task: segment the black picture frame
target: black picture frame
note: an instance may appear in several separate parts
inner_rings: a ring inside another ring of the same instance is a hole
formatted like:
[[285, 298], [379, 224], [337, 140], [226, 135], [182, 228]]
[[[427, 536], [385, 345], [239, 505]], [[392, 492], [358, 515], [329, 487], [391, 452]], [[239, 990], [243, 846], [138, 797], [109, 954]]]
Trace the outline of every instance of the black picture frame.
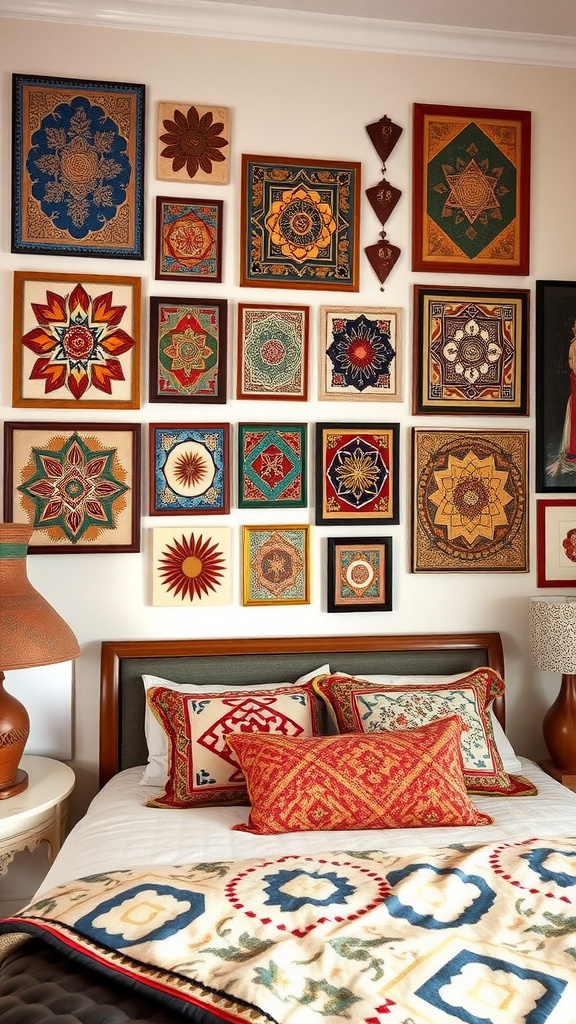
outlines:
[[[550, 280], [536, 280], [536, 407], [535, 411], [536, 431], [536, 491], [542, 493], [576, 493], [576, 281]], [[566, 434], [572, 421], [574, 441], [571, 450], [569, 438]], [[573, 343], [574, 369], [570, 369], [568, 356]]]
[[392, 610], [392, 537], [331, 537], [327, 539], [327, 613], [360, 612], [384, 612]]

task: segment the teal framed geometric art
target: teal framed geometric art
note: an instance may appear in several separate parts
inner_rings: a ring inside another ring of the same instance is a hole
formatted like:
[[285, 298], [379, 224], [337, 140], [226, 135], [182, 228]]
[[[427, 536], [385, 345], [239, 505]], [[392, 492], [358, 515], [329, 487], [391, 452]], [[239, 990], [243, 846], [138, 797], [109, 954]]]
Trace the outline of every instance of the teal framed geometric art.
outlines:
[[149, 398], [151, 402], [185, 403], [190, 402], [222, 404], [226, 402], [227, 358], [227, 301], [220, 299], [188, 299], [173, 297], [166, 298], [152, 297], [150, 301], [150, 365]]
[[243, 549], [243, 606], [310, 604], [310, 527], [306, 525], [267, 526], [246, 526], [242, 527]]
[[307, 160], [297, 158], [244, 155], [242, 159], [242, 187], [240, 285], [247, 286], [335, 289], [342, 291], [357, 291], [359, 287], [359, 249], [361, 164], [356, 162]]
[[25, 422], [7, 422], [4, 426], [5, 457], [4, 462], [4, 520], [25, 523], [34, 528], [29, 551], [37, 554], [73, 553], [136, 552], [140, 550], [140, 424], [85, 423], [75, 426], [69, 423]]
[[237, 398], [246, 399], [306, 401], [308, 393], [308, 356], [309, 306], [302, 306], [238, 303], [237, 379]]
[[191, 282], [220, 282], [222, 278], [222, 242], [223, 202], [219, 200], [181, 199], [175, 197], [157, 196], [156, 201], [156, 231], [155, 276], [156, 280], [170, 280]]
[[253, 424], [239, 423], [238, 428], [238, 507], [243, 508], [288, 508], [307, 507], [307, 426], [302, 424]]
[[365, 424], [317, 423], [316, 428], [316, 523], [362, 525], [370, 523], [399, 524], [399, 424]]
[[339, 537], [328, 539], [327, 609], [328, 613], [339, 612], [372, 612], [392, 610], [392, 537]]
[[228, 513], [230, 508], [229, 487], [229, 424], [205, 424], [201, 425], [154, 423], [149, 425], [150, 461], [150, 515], [174, 515], [221, 514]]
[[333, 307], [323, 306], [321, 310], [319, 385], [319, 399], [328, 400], [401, 401], [401, 336], [402, 310], [397, 308], [363, 307]]
[[529, 111], [418, 104], [413, 109], [413, 182], [412, 269], [429, 272], [491, 274], [524, 276], [529, 273], [530, 249], [530, 185], [531, 115]]
[[143, 202], [145, 87], [141, 85], [14, 74], [12, 78], [13, 96], [12, 197], [12, 252], [18, 253], [132, 259], [143, 259]]
[[198, 526], [193, 528], [175, 527], [155, 527], [152, 531], [152, 604], [156, 606], [210, 606], [231, 604], [231, 529], [227, 527]]

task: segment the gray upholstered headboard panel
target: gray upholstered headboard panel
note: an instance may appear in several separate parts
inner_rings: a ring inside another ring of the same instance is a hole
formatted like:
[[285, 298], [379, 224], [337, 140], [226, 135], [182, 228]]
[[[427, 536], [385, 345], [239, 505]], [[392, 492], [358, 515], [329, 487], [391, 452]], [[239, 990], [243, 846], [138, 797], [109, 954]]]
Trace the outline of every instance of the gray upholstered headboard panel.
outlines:
[[[101, 665], [100, 779], [101, 785], [119, 770], [146, 762], [147, 754], [144, 732], [145, 699], [142, 674], [152, 674], [177, 682], [193, 682], [205, 685], [255, 686], [262, 683], [290, 681], [328, 662], [332, 671], [342, 671], [358, 675], [374, 673], [411, 674], [449, 674], [489, 665], [503, 674], [503, 656], [499, 633], [475, 634], [284, 638], [265, 638], [195, 641], [106, 641], [102, 642]], [[503, 719], [503, 702], [498, 715]]]

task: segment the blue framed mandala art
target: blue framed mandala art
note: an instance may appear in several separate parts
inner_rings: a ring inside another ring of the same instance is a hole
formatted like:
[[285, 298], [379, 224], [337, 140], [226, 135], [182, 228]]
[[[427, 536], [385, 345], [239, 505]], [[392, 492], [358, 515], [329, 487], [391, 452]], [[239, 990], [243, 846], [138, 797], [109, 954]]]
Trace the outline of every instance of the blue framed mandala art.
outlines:
[[152, 423], [150, 427], [150, 515], [170, 515], [221, 514], [228, 513], [230, 508], [229, 485], [229, 424], [158, 424]]
[[87, 256], [106, 258], [143, 259], [144, 137], [145, 87], [141, 85], [15, 74], [12, 78], [13, 92], [12, 197], [12, 252], [33, 254]]

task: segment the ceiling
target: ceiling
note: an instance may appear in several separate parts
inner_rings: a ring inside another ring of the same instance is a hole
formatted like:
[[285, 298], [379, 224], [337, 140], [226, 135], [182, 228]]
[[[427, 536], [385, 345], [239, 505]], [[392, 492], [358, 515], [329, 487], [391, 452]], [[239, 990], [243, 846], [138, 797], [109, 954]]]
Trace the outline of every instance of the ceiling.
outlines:
[[208, 36], [462, 59], [576, 67], [576, 0], [442, 0], [112, 0], [13, 0], [0, 0], [0, 17], [141, 30], [185, 33]]

